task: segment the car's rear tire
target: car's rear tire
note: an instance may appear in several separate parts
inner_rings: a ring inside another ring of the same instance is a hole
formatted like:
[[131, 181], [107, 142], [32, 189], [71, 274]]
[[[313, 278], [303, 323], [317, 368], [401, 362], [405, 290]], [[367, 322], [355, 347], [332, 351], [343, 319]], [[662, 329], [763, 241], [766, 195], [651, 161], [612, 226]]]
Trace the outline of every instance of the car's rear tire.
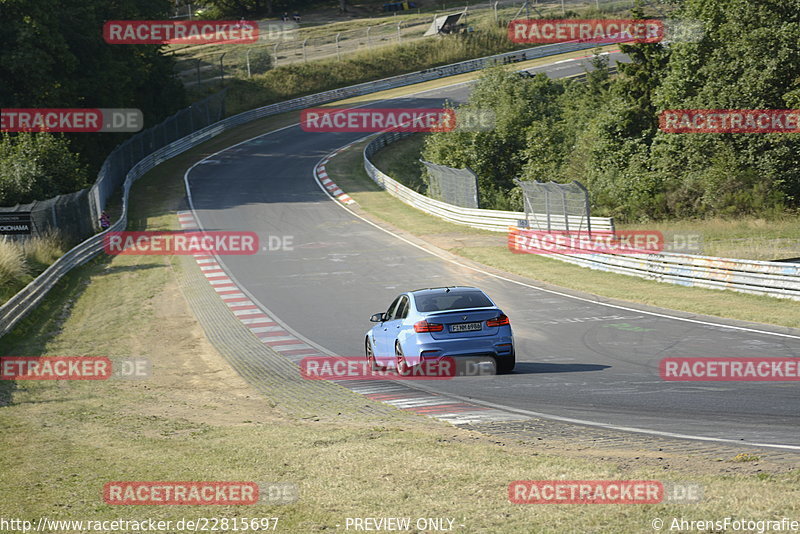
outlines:
[[365, 348], [366, 358], [370, 365], [372, 371], [384, 371], [385, 367], [378, 364], [372, 347], [370, 339], [367, 337], [365, 341]]
[[513, 349], [510, 356], [495, 356], [496, 370], [497, 374], [506, 374], [510, 373], [514, 370], [515, 364], [515, 352]]
[[409, 373], [410, 367], [407, 362], [404, 355], [401, 347], [399, 341], [396, 341], [395, 345], [395, 349], [396, 369], [397, 373], [401, 375], [405, 375]]

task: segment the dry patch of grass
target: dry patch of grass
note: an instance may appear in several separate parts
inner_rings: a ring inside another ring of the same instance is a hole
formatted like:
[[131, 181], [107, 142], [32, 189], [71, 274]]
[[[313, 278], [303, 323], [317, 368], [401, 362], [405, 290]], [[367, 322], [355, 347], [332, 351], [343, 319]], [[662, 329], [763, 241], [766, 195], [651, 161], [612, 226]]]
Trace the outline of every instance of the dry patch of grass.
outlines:
[[672, 221], [665, 222], [617, 225], [621, 229], [649, 229], [678, 234], [700, 234], [703, 247], [701, 254], [711, 256], [769, 261], [783, 259], [800, 258], [800, 216], [787, 215], [784, 217], [770, 220], [754, 217], [742, 217], [735, 219], [719, 219]]
[[6, 301], [42, 272], [66, 251], [63, 241], [57, 233], [49, 232], [41, 236], [32, 238], [22, 241], [0, 240], [0, 304]]

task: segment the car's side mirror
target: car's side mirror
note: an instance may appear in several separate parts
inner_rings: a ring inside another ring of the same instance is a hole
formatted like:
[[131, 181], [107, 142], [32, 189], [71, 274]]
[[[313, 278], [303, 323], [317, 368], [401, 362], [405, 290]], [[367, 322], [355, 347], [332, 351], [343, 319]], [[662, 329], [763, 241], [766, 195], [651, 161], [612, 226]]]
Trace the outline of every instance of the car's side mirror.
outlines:
[[370, 319], [371, 322], [383, 322], [385, 317], [385, 313], [378, 313], [373, 315], [372, 315]]

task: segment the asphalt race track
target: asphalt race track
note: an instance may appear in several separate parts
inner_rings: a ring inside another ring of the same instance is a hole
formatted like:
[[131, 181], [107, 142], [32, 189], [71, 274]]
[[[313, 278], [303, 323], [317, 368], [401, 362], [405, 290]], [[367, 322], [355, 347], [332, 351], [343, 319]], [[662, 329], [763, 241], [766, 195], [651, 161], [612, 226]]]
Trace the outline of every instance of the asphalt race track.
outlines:
[[[214, 155], [186, 175], [197, 219], [205, 230], [245, 230], [258, 232], [263, 242], [272, 236], [293, 236], [293, 250], [265, 252], [255, 256], [221, 256], [225, 269], [260, 303], [298, 333], [336, 354], [363, 356], [363, 342], [371, 314], [385, 310], [397, 293], [410, 289], [448, 285], [473, 285], [483, 288], [511, 318], [517, 345], [517, 367], [514, 374], [428, 382], [424, 388], [520, 410], [617, 426], [711, 438], [800, 447], [800, 393], [797, 382], [666, 382], [659, 379], [658, 364], [663, 357], [750, 356], [800, 357], [800, 334], [774, 328], [774, 333], [750, 324], [732, 328], [704, 317], [677, 319], [671, 311], [626, 309], [516, 283], [446, 261], [377, 228], [344, 209], [319, 188], [313, 176], [314, 164], [332, 151], [365, 135], [361, 133], [308, 133], [297, 125], [267, 134]], [[376, 107], [440, 107], [444, 100], [465, 101], [470, 86], [460, 85], [372, 105]], [[573, 60], [540, 68], [552, 77], [581, 73], [587, 60]], [[636, 330], [619, 329], [620, 322], [632, 325]]]

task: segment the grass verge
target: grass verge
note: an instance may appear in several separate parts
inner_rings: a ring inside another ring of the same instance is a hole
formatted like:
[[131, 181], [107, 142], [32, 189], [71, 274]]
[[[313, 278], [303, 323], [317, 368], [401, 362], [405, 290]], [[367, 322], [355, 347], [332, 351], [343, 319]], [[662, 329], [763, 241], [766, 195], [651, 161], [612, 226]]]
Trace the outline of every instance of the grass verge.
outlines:
[[[512, 273], [548, 283], [605, 297], [688, 312], [734, 319], [792, 327], [800, 327], [800, 308], [795, 301], [723, 291], [685, 287], [583, 268], [539, 255], [525, 254], [511, 254], [505, 244], [505, 236], [492, 232], [478, 230], [446, 222], [407, 205], [382, 190], [372, 182], [363, 169], [362, 153], [365, 141], [336, 156], [327, 165], [329, 176], [363, 208], [368, 214], [425, 239], [442, 248], [471, 260]], [[395, 159], [389, 155], [380, 155], [385, 149], [377, 153], [378, 161], [390, 162]], [[675, 225], [673, 229], [689, 228], [689, 223], [684, 226]]]
[[62, 240], [57, 233], [51, 232], [41, 236], [34, 237], [22, 242], [0, 240], [0, 304], [5, 302], [23, 288], [50, 265], [63, 255], [66, 249]]

